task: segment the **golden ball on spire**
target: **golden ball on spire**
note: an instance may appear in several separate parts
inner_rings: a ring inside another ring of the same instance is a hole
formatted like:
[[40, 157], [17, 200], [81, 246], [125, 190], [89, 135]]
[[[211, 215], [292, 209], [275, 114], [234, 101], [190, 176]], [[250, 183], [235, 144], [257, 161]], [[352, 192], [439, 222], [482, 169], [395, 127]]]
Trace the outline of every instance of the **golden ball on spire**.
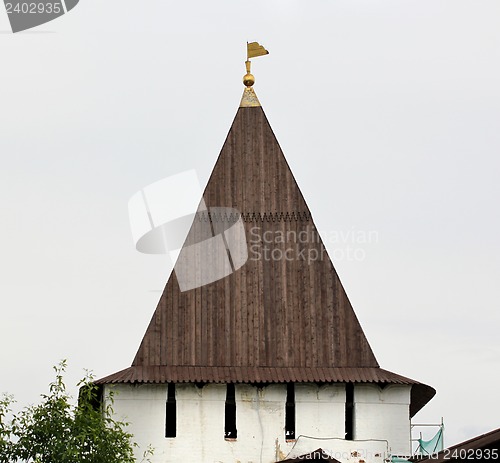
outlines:
[[243, 82], [246, 87], [251, 87], [255, 83], [255, 79], [253, 75], [252, 74], [248, 72], [243, 78]]

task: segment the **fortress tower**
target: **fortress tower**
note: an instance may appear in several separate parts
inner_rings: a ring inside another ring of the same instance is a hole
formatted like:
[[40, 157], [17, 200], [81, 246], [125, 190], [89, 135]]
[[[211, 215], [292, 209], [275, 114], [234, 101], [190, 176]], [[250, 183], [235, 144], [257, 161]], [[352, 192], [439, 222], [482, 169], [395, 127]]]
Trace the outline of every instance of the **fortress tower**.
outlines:
[[[431, 387], [381, 368], [370, 346], [316, 228], [310, 211], [253, 89], [254, 80], [248, 60], [244, 91], [239, 108], [203, 194], [203, 201], [181, 253], [191, 263], [200, 257], [196, 245], [203, 242], [208, 225], [213, 237], [219, 236], [224, 244], [223, 254], [214, 256], [213, 266], [229, 266], [226, 276], [204, 284], [204, 274], [195, 266], [176, 267], [170, 276], [131, 367], [98, 380], [105, 390], [117, 390], [114, 407], [117, 416], [131, 422], [130, 431], [140, 446], [138, 456], [149, 443], [155, 448], [153, 462], [170, 463], [193, 461], [199, 463], [270, 463], [296, 459], [322, 448], [323, 456], [317, 461], [382, 462], [389, 454], [410, 455], [410, 420], [436, 393]], [[200, 284], [184, 284], [191, 273], [200, 280]], [[262, 50], [249, 43], [249, 58]]]

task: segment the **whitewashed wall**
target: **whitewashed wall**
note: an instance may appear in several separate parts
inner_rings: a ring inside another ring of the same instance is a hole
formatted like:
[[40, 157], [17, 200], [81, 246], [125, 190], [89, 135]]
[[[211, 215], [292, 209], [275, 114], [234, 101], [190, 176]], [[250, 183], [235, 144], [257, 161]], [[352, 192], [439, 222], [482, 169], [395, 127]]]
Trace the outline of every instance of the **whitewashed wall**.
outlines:
[[327, 438], [344, 438], [345, 434], [345, 404], [346, 396], [344, 384], [325, 385], [321, 387], [309, 384], [299, 384], [295, 385], [296, 419], [296, 438], [300, 435]]
[[[192, 384], [176, 384], [177, 416], [177, 438], [165, 438], [165, 413], [167, 393], [167, 385], [121, 385], [106, 386], [107, 392], [111, 389], [116, 392], [114, 407], [116, 417], [132, 423], [129, 429], [139, 446], [136, 454], [138, 463], [142, 458], [142, 453], [149, 444], [155, 449], [153, 463], [178, 463], [187, 459], [201, 463], [273, 463], [299, 451], [303, 454], [317, 449], [323, 440], [328, 439], [330, 447], [323, 446], [338, 452], [335, 457], [341, 461], [352, 463], [357, 461], [351, 456], [354, 450], [367, 446], [358, 442], [343, 441], [344, 427], [345, 388], [343, 384], [319, 386], [312, 384], [297, 384], [295, 392], [296, 406], [296, 437], [302, 435], [297, 442], [286, 442], [284, 436], [286, 385], [271, 385], [261, 389], [248, 385], [236, 385], [237, 423], [238, 438], [234, 441], [224, 440], [224, 418], [226, 385], [208, 384], [201, 389]], [[394, 450], [403, 453], [409, 449], [409, 387], [389, 386], [382, 393], [377, 386], [365, 385], [355, 385], [355, 439], [387, 439]], [[386, 452], [387, 443], [373, 443], [373, 454]], [[367, 459], [365, 454], [364, 459], [367, 463], [380, 459]]]
[[390, 385], [381, 390], [377, 385], [367, 384], [356, 384], [354, 391], [354, 411], [355, 417], [354, 436], [355, 440], [372, 439], [383, 439], [388, 440], [391, 451], [395, 454], [410, 454], [410, 423], [409, 410], [411, 386], [405, 385]]

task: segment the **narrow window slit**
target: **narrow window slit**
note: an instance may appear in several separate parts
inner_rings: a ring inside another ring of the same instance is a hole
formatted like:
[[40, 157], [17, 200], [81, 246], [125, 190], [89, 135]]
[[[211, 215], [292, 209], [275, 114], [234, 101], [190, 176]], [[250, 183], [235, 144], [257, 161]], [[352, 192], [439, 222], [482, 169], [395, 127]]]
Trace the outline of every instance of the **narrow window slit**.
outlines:
[[354, 436], [354, 383], [346, 383], [346, 393], [345, 416], [345, 440], [353, 440]]
[[236, 416], [235, 384], [231, 383], [227, 385], [225, 408], [225, 418], [224, 437], [227, 439], [237, 439]]
[[285, 411], [285, 440], [295, 440], [295, 392], [294, 383], [287, 383], [287, 393]]
[[168, 387], [166, 407], [165, 438], [176, 438], [176, 402], [175, 387], [175, 383], [168, 383]]

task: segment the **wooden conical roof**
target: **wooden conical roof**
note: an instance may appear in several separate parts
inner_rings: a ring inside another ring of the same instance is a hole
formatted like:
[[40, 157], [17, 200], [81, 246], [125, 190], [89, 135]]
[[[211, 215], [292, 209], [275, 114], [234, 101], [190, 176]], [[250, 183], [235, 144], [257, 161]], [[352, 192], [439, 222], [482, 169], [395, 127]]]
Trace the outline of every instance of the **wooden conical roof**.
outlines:
[[[248, 243], [248, 259], [244, 265], [224, 278], [183, 292], [179, 286], [175, 272], [171, 274], [134, 360], [131, 368], [105, 378], [101, 382], [163, 382], [167, 381], [214, 382], [286, 382], [290, 381], [365, 382], [415, 384], [419, 383], [380, 368], [338, 276], [316, 229], [308, 207], [265, 115], [261, 106], [239, 108], [203, 195], [207, 208], [233, 208], [241, 213]], [[426, 386], [427, 390], [416, 405], [420, 409], [434, 394], [434, 390]]]
[[[152, 320], [132, 365], [249, 366], [272, 367], [379, 367], [377, 362], [330, 260], [316, 230], [309, 210], [261, 107], [239, 108], [203, 196], [207, 208], [232, 207], [242, 213], [249, 247], [260, 242], [260, 259], [256, 249], [249, 249], [249, 259], [240, 269], [221, 280], [181, 293], [175, 272], [171, 274]], [[304, 247], [306, 252], [289, 255], [290, 260], [280, 259], [287, 248]], [[307, 258], [310, 254], [319, 258], [308, 263]], [[275, 247], [283, 252], [274, 252], [275, 259], [271, 254]], [[282, 235], [286, 243], [278, 243]], [[266, 246], [269, 250], [267, 258], [264, 254]]]

